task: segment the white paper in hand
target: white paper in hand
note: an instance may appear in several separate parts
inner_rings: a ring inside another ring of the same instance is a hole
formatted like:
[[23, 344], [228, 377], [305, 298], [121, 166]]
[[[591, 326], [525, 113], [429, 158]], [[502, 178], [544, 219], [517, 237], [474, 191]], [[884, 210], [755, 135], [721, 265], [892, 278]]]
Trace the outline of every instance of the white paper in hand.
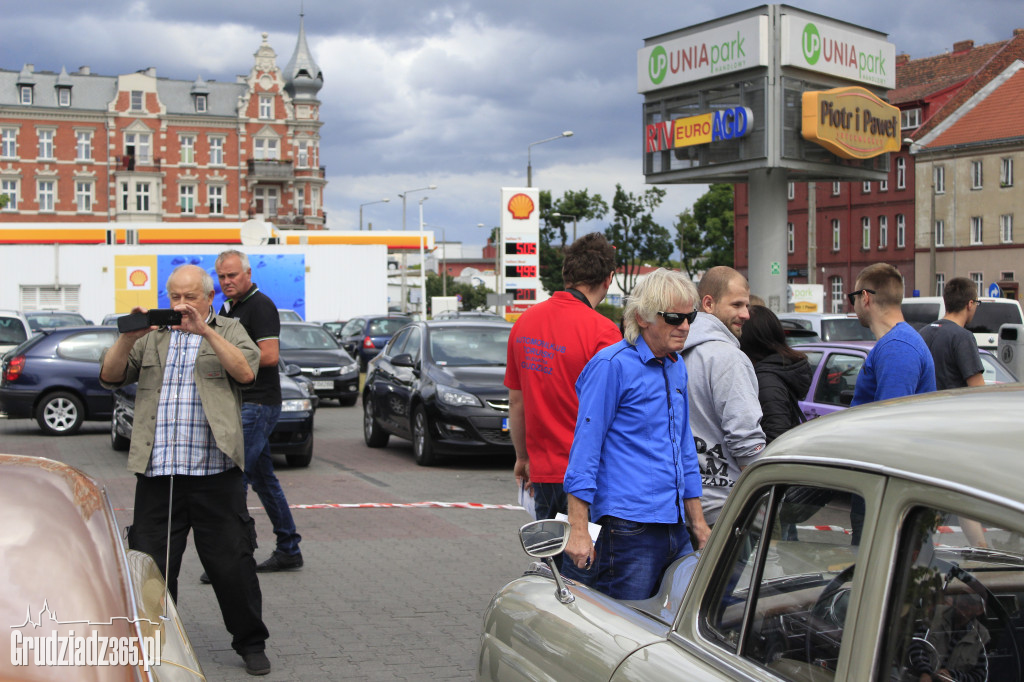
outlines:
[[517, 502], [533, 519], [537, 520], [535, 502], [533, 495], [525, 489], [525, 483], [518, 483]]

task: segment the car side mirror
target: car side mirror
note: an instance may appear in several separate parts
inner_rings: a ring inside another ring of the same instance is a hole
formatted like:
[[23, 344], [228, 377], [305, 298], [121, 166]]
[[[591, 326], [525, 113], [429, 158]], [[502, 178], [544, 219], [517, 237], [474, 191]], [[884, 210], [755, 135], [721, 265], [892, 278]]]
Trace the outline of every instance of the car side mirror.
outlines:
[[561, 603], [566, 604], [573, 602], [575, 597], [566, 587], [553, 558], [564, 551], [569, 539], [570, 527], [566, 521], [556, 520], [540, 520], [526, 524], [520, 528], [520, 539], [525, 552], [533, 557], [543, 559], [552, 573], [556, 584], [556, 597]]
[[392, 366], [401, 367], [415, 368], [415, 363], [411, 355], [407, 353], [403, 353], [392, 358], [391, 362]]
[[285, 372], [286, 376], [292, 377], [296, 376], [301, 375], [301, 369], [298, 365], [294, 364], [285, 364]]

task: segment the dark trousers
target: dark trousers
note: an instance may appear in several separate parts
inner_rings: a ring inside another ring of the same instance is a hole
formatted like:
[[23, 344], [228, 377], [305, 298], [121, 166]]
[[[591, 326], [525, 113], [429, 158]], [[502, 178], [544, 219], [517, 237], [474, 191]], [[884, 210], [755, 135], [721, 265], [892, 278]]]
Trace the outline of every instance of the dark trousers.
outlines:
[[272, 524], [277, 540], [277, 551], [290, 556], [300, 555], [299, 544], [301, 537], [298, 533], [286, 498], [275, 472], [269, 444], [269, 437], [280, 417], [281, 405], [266, 405], [247, 402], [242, 405], [242, 421], [245, 451], [245, 472], [243, 480], [251, 485], [259, 498]]
[[255, 525], [246, 508], [241, 469], [233, 468], [223, 473], [209, 476], [174, 476], [170, 531], [170, 566], [165, 566], [167, 556], [169, 476], [149, 477], [137, 475], [134, 518], [129, 534], [129, 547], [152, 556], [163, 573], [171, 596], [177, 601], [177, 579], [190, 528], [199, 558], [211, 581], [227, 629], [233, 637], [232, 646], [239, 655], [263, 651], [269, 634], [262, 618], [262, 596], [255, 568]]

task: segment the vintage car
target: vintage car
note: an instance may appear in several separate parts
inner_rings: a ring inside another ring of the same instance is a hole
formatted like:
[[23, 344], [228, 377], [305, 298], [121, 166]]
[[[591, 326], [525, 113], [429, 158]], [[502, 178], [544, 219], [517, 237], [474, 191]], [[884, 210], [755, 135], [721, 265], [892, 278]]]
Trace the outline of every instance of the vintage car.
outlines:
[[0, 656], [0, 680], [201, 680], [205, 678], [173, 601], [166, 592], [161, 572], [149, 555], [123, 548], [120, 529], [105, 490], [76, 468], [49, 459], [14, 455], [0, 455], [0, 511], [9, 529], [0, 537], [0, 564], [3, 568], [3, 597], [0, 601], [0, 614], [10, 646], [10, 656]]
[[560, 577], [551, 558], [563, 549], [568, 525], [559, 521], [534, 522], [520, 531], [525, 550], [543, 560], [497, 593], [486, 610], [478, 658], [478, 680], [639, 681], [665, 680], [914, 681], [925, 679], [1021, 680], [1024, 645], [1024, 463], [1021, 452], [1024, 387], [1016, 384], [939, 392], [866, 405], [810, 421], [777, 438], [737, 482], [704, 550], [680, 559], [667, 570], [658, 592], [646, 600], [619, 601]]

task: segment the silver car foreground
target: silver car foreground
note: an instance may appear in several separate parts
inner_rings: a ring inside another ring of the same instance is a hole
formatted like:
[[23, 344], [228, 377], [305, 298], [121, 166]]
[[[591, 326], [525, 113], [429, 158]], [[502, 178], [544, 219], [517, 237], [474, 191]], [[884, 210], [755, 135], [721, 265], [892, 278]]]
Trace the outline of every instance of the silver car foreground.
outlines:
[[[808, 422], [775, 441], [758, 462], [747, 468], [733, 491], [703, 553], [682, 558], [666, 575], [659, 593], [645, 601], [621, 602], [566, 580], [561, 591], [549, 565], [538, 563], [495, 595], [486, 612], [478, 662], [479, 680], [635, 681], [668, 680], [888, 680], [958, 679], [1021, 680], [1024, 649], [1024, 462], [1022, 455], [1024, 386], [1015, 384], [942, 392], [862, 406]], [[560, 551], [566, 526], [558, 521], [523, 528], [524, 547], [537, 558]], [[960, 618], [954, 611], [968, 602], [977, 610]]]

